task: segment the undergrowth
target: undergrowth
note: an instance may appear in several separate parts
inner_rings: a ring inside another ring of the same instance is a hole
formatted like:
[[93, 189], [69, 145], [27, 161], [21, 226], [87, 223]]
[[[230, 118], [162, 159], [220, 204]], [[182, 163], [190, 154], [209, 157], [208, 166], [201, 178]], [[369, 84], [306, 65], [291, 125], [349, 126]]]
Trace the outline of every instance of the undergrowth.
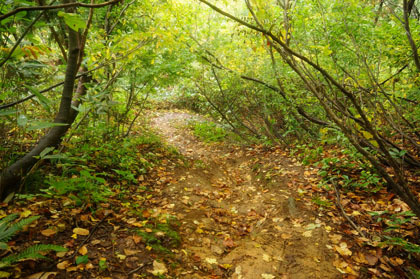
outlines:
[[213, 142], [220, 142], [224, 140], [228, 135], [228, 132], [222, 127], [212, 122], [204, 121], [193, 121], [189, 123], [189, 126], [192, 130], [195, 136], [197, 136], [201, 140], [208, 143]]

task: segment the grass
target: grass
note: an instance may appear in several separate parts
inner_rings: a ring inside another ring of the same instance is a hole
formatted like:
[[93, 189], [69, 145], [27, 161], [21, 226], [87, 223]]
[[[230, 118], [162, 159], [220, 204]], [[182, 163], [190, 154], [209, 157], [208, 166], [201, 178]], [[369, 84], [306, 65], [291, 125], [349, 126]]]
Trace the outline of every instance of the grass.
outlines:
[[201, 140], [208, 143], [217, 142], [222, 142], [228, 135], [227, 131], [223, 128], [216, 124], [212, 122], [204, 121], [194, 121], [189, 125], [193, 131], [194, 135], [198, 137]]

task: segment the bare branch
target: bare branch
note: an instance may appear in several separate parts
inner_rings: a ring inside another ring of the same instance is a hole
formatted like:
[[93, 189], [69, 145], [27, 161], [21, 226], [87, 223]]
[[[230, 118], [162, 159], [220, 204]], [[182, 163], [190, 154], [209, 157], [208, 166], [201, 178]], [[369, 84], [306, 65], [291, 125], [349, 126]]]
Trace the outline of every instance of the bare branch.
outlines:
[[121, 0], [111, 0], [113, 1], [106, 2], [99, 4], [88, 4], [76, 2], [77, 3], [68, 3], [59, 5], [47, 6], [22, 7], [17, 8], [5, 14], [0, 16], [0, 21], [16, 14], [23, 11], [31, 11], [46, 10], [61, 9], [74, 7], [95, 8], [99, 8], [103, 7], [123, 1]]

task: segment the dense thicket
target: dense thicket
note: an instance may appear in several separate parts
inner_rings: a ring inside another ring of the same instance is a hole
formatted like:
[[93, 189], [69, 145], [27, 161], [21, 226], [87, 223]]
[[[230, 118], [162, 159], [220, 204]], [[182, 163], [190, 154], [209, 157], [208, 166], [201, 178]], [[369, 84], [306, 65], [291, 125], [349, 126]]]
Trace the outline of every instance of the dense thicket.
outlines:
[[0, 8], [1, 101], [0, 110], [2, 170], [0, 185], [2, 196], [18, 190], [22, 180], [41, 159], [47, 159], [52, 150], [57, 147], [70, 128], [104, 129], [115, 135], [128, 135], [150, 95], [157, 99], [176, 98], [176, 103], [213, 114], [244, 139], [289, 145], [295, 141], [334, 144], [361, 162], [358, 172], [369, 170], [379, 174], [389, 187], [420, 217], [420, 207], [417, 194], [418, 181], [408, 179], [419, 174], [420, 131], [419, 80], [420, 65], [418, 51], [420, 29], [418, 4], [415, 0], [392, 1], [336, 1], [250, 0], [230, 2], [201, 0], [196, 2], [176, 1], [116, 1], [102, 2], [51, 1], [3, 1]]

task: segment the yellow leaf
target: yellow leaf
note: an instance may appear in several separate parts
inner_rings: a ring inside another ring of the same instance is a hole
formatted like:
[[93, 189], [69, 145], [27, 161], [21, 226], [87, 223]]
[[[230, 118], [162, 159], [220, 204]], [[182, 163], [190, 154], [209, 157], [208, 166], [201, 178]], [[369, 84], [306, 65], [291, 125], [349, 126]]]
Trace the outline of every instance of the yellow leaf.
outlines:
[[22, 212], [21, 211], [20, 216], [23, 218], [25, 218], [31, 215], [33, 213], [29, 210], [26, 210]]
[[74, 228], [73, 230], [73, 234], [74, 233], [78, 235], [82, 235], [85, 236], [89, 235], [90, 231], [89, 233], [89, 230], [81, 228]]
[[86, 255], [88, 253], [88, 249], [87, 249], [86, 245], [85, 245], [81, 247], [78, 252], [82, 255]]
[[121, 254], [117, 254], [116, 257], [121, 260], [125, 260], [126, 258], [126, 256]]
[[343, 256], [351, 256], [352, 254], [351, 250], [348, 249], [347, 244], [348, 243], [342, 242], [341, 242], [338, 247], [336, 244], [335, 248], [338, 253]]
[[62, 270], [67, 268], [67, 267], [71, 265], [71, 264], [70, 262], [66, 260], [66, 261], [61, 262], [57, 264], [57, 268]]

